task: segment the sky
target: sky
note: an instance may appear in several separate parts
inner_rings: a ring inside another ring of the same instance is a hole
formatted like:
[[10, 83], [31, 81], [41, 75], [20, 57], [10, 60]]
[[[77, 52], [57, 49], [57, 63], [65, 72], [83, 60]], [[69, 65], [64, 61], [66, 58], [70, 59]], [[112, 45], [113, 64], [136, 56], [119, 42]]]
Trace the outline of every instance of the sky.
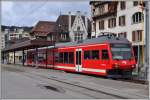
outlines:
[[74, 13], [75, 15], [76, 11], [81, 11], [82, 14], [85, 14], [85, 12], [88, 14], [86, 14], [90, 19], [90, 8], [89, 1], [87, 0], [71, 0], [73, 1], [65, 0], [58, 0], [38, 0], [39, 1], [33, 0], [24, 1], [22, 0], [21, 1], [15, 0], [9, 0], [7, 1], [1, 1], [1, 21], [2, 25], [6, 25], [11, 26], [11, 25], [22, 26], [34, 26], [39, 20], [46, 21], [56, 21], [56, 20], [60, 14], [68, 14], [69, 10], [73, 15]]

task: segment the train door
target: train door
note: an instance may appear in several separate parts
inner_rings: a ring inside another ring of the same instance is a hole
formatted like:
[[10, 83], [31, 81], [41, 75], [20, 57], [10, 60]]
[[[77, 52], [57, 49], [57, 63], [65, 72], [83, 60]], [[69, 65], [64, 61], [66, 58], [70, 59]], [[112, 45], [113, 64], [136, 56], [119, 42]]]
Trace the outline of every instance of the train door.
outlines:
[[77, 72], [81, 72], [82, 70], [82, 49], [76, 49], [76, 70]]
[[110, 61], [109, 57], [109, 53], [107, 49], [102, 49], [101, 54], [102, 58], [101, 63], [101, 67], [103, 68], [107, 68], [109, 65], [109, 59]]

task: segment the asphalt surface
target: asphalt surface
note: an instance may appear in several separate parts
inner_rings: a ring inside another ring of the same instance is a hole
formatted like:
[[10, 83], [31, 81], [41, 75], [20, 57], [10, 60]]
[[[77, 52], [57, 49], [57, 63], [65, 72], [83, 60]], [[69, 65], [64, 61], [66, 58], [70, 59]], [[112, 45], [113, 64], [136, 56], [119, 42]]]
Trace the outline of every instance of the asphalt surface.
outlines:
[[138, 99], [147, 99], [148, 97], [148, 86], [143, 84], [139, 84], [127, 82], [108, 79], [102, 77], [89, 75], [78, 74], [72, 73], [68, 73], [61, 71], [50, 69], [38, 69], [30, 67], [24, 67], [20, 65], [2, 65], [2, 73], [1, 77], [2, 83], [2, 95], [1, 95], [3, 99], [61, 99], [112, 99], [127, 99], [125, 98], [133, 99], [131, 98]]

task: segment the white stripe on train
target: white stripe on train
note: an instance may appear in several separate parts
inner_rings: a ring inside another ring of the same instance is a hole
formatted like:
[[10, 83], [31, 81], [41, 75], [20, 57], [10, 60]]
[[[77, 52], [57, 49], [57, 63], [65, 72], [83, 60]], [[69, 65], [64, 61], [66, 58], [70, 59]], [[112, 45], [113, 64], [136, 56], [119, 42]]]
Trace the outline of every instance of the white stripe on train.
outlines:
[[[105, 69], [101, 69], [87, 68], [82, 68], [83, 71], [88, 71], [95, 72], [106, 73], [106, 70]], [[70, 69], [75, 70], [77, 68], [73, 67], [63, 66], [59, 66], [47, 65], [47, 67], [53, 67], [57, 68]], [[42, 64], [38, 64], [39, 67], [39, 65], [42, 66], [46, 67], [46, 65]], [[32, 65], [31, 63], [30, 65]], [[29, 64], [28, 63], [28, 65], [29, 65]]]
[[[106, 73], [106, 70], [104, 69], [99, 69], [87, 68], [82, 68], [82, 70], [87, 71], [95, 72]], [[70, 67], [66, 66], [68, 67], [64, 66], [56, 66], [54, 67], [58, 68], [71, 69], [75, 69], [73, 70], [77, 69], [74, 67]]]
[[85, 71], [89, 71], [94, 72], [106, 73], [106, 70], [102, 69], [98, 69], [86, 68], [81, 68]]
[[56, 66], [54, 67], [59, 68], [70, 69], [74, 69], [75, 71], [75, 67], [71, 67], [65, 66]]

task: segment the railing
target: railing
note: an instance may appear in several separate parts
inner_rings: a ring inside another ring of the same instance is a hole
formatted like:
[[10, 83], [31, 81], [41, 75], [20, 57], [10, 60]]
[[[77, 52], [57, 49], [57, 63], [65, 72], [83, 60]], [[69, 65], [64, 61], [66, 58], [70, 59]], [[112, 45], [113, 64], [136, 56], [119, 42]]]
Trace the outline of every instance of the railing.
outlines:
[[[107, 3], [108, 6], [108, 8], [105, 8], [106, 3], [105, 5], [102, 5], [102, 6], [104, 6], [104, 9], [107, 9], [107, 11], [103, 11], [103, 12], [98, 11], [97, 12], [95, 11], [95, 13], [92, 15], [93, 19], [97, 19], [97, 18], [103, 18], [103, 17], [111, 16], [111, 15], [116, 15], [117, 14], [117, 5], [118, 3], [117, 2], [110, 2], [110, 3]], [[100, 5], [101, 6], [101, 5]], [[98, 8], [97, 9], [98, 9]], [[99, 9], [100, 10], [100, 9]], [[97, 13], [98, 12], [98, 13]]]

